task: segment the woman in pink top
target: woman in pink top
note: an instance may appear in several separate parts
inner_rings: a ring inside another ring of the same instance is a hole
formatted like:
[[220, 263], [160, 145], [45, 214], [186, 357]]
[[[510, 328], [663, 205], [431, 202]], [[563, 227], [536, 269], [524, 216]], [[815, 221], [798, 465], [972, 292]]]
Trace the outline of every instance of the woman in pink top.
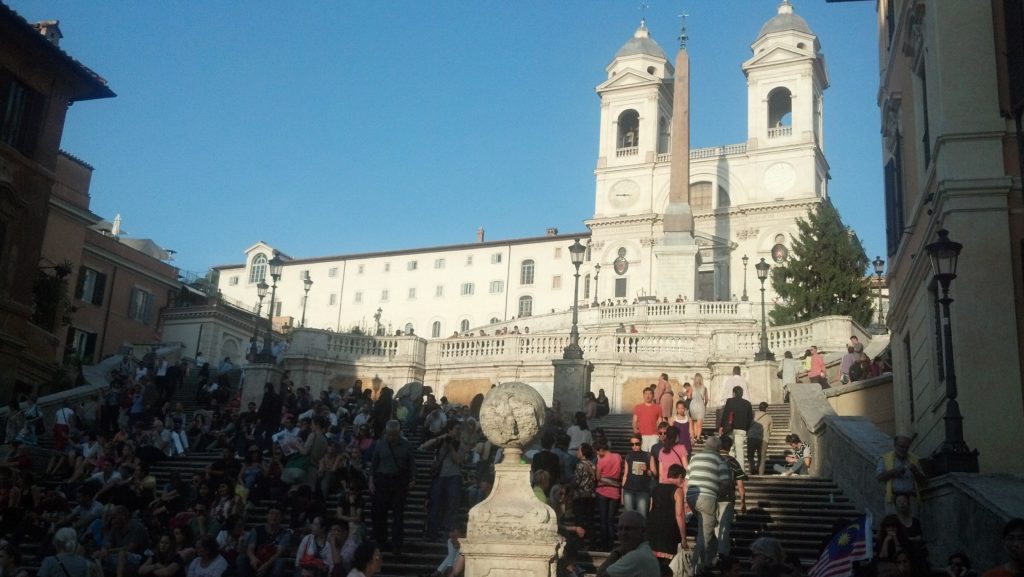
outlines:
[[609, 451], [608, 443], [604, 440], [597, 440], [594, 445], [598, 455], [597, 472], [598, 481], [596, 490], [599, 515], [600, 541], [601, 550], [610, 551], [616, 531], [615, 525], [622, 493], [620, 481], [623, 475], [623, 460], [621, 455]]
[[688, 469], [688, 453], [685, 446], [678, 442], [679, 431], [675, 426], [666, 428], [662, 445], [656, 452], [652, 452], [650, 466], [652, 471], [657, 471], [659, 482], [663, 484], [672, 483], [668, 475], [668, 470], [671, 465], [676, 464], [681, 465], [684, 469]]

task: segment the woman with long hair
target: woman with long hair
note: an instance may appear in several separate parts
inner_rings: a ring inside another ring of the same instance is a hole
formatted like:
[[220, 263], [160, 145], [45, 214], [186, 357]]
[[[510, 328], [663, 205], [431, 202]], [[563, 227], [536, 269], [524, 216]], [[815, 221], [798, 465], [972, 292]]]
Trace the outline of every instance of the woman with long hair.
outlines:
[[652, 453], [650, 466], [651, 470], [656, 472], [659, 483], [669, 483], [668, 470], [673, 464], [678, 464], [685, 469], [688, 467], [688, 460], [689, 454], [683, 445], [678, 442], [678, 430], [674, 427], [666, 428], [661, 448], [656, 453]]
[[338, 546], [330, 537], [327, 532], [328, 528], [323, 517], [318, 515], [311, 520], [308, 526], [308, 532], [299, 543], [295, 556], [295, 565], [297, 569], [304, 565], [323, 563], [328, 574], [332, 571], [335, 565], [341, 563], [340, 551]]
[[653, 490], [650, 512], [647, 517], [647, 532], [651, 547], [659, 561], [666, 565], [676, 555], [678, 546], [682, 545], [684, 549], [689, 549], [686, 542], [685, 495], [686, 489], [685, 468], [677, 463], [666, 468], [665, 481], [659, 483]]
[[680, 444], [686, 448], [688, 455], [692, 453], [692, 443], [690, 427], [690, 421], [686, 402], [683, 400], [676, 401], [675, 414], [669, 423], [678, 431], [678, 439]]
[[592, 434], [588, 426], [586, 414], [582, 411], [577, 411], [574, 415], [574, 424], [568, 428], [566, 432], [570, 438], [568, 449], [570, 455], [576, 452], [583, 443], [593, 443]]
[[584, 529], [587, 533], [591, 532], [596, 502], [596, 468], [594, 464], [595, 452], [592, 446], [588, 443], [582, 443], [577, 450], [577, 462], [571, 483], [572, 495], [572, 510], [575, 525]]
[[703, 376], [699, 373], [696, 373], [693, 378], [692, 385], [692, 397], [689, 408], [690, 416], [690, 427], [691, 439], [695, 441], [700, 440], [703, 435], [703, 429], [704, 419], [708, 402], [708, 391], [704, 384]]

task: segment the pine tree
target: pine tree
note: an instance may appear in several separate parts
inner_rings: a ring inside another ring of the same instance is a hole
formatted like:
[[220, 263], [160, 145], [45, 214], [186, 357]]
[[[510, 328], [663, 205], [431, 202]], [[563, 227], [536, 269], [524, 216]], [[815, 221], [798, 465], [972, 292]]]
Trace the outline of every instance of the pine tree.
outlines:
[[859, 238], [845, 226], [838, 212], [827, 200], [809, 211], [806, 219], [797, 219], [799, 234], [793, 239], [790, 254], [784, 264], [773, 267], [771, 279], [774, 289], [779, 296], [779, 302], [770, 314], [773, 325], [791, 324], [829, 315], [848, 315], [863, 326], [870, 324], [873, 312], [873, 302], [866, 273], [869, 262]]

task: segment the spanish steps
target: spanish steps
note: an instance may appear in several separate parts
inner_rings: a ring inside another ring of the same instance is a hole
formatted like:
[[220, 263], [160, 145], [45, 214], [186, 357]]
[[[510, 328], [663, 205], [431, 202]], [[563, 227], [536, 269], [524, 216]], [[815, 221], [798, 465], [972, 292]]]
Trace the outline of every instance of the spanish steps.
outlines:
[[[833, 525], [839, 520], [856, 516], [857, 512], [832, 479], [808, 476], [782, 476], [772, 473], [772, 465], [781, 463], [789, 421], [789, 405], [776, 405], [769, 408], [773, 421], [765, 475], [752, 475], [746, 485], [748, 511], [744, 513], [737, 511], [732, 531], [733, 539], [732, 554], [745, 562], [749, 559], [749, 544], [759, 536], [769, 535], [781, 540], [787, 553], [798, 556], [807, 567], [814, 561], [823, 542], [830, 537]], [[385, 550], [382, 576], [409, 577], [431, 574], [445, 556], [446, 544], [439, 542], [429, 542], [422, 539], [426, 515], [430, 464], [433, 457], [429, 452], [416, 451], [417, 468], [416, 481], [409, 494], [405, 519], [406, 537], [402, 556], [398, 557]], [[220, 450], [190, 453], [154, 463], [149, 473], [156, 478], [156, 487], [163, 487], [169, 480], [172, 472], [178, 472], [185, 480], [220, 457]], [[589, 427], [604, 429], [614, 452], [626, 452], [631, 431], [631, 415], [614, 414], [592, 420]], [[287, 504], [256, 501], [250, 503], [245, 512], [246, 525], [250, 528], [264, 522], [269, 506]], [[198, 408], [194, 400], [194, 380], [189, 379], [173, 400], [182, 404], [188, 415]], [[591, 573], [608, 555], [602, 551], [582, 551], [578, 560], [586, 572]], [[369, 538], [370, 506], [369, 496], [365, 495], [361, 519], [352, 519], [353, 526], [360, 523]], [[23, 549], [28, 567], [36, 567], [41, 560], [34, 557], [38, 545], [28, 544]], [[52, 448], [52, 438], [47, 434], [40, 438], [40, 449]], [[414, 446], [419, 446], [422, 436], [417, 432], [406, 435]], [[705, 434], [713, 434], [715, 420], [709, 413]], [[337, 494], [329, 499], [326, 510], [333, 511], [339, 502]], [[46, 459], [34, 458], [34, 466], [40, 473]], [[688, 533], [692, 545], [696, 531], [692, 524]], [[463, 505], [459, 518], [465, 522], [467, 510]]]

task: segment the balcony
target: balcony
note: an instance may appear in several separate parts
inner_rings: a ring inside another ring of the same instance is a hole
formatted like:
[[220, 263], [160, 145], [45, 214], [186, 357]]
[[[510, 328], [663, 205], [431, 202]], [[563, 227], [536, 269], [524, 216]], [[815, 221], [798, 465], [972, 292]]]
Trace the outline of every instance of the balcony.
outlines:
[[768, 128], [768, 138], [773, 138], [791, 136], [792, 134], [792, 126], [782, 126], [775, 128]]
[[638, 147], [633, 147], [619, 148], [616, 152], [616, 157], [620, 158], [636, 156], [638, 155]]

